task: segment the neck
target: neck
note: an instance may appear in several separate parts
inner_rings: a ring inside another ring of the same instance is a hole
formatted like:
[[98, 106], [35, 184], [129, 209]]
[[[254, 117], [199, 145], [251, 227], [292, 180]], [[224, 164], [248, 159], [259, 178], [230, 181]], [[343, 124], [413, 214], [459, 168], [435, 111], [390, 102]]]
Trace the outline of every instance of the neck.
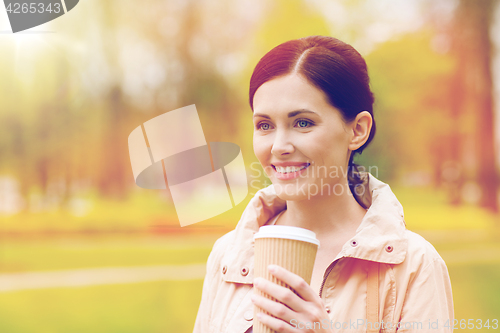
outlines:
[[[333, 193], [313, 196], [309, 199], [294, 201], [287, 201], [287, 209], [279, 219], [279, 224], [301, 227], [315, 232], [318, 237], [329, 234], [350, 234], [354, 233], [360, 224], [366, 212], [366, 211], [356, 200], [353, 196], [350, 191], [342, 191], [342, 195]], [[347, 188], [347, 179], [342, 179], [343, 188]]]

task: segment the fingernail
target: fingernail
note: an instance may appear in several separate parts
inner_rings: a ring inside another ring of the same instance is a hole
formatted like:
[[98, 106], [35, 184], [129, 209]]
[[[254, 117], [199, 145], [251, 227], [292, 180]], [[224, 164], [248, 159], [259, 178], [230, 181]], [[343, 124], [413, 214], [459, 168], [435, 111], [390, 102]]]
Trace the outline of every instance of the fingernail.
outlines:
[[255, 278], [254, 281], [254, 286], [258, 286], [259, 284], [259, 278]]
[[268, 268], [269, 272], [275, 272], [276, 268], [276, 266], [272, 264], [268, 266]]

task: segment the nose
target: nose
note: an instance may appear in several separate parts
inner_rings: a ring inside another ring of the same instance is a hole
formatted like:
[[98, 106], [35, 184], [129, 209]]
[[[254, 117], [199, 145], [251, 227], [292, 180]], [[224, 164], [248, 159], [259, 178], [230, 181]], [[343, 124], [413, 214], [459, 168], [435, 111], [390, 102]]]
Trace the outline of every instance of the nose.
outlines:
[[281, 131], [277, 130], [273, 145], [271, 151], [272, 154], [276, 156], [280, 156], [285, 154], [290, 153], [290, 154], [294, 152], [295, 148], [290, 139], [289, 135], [286, 134], [286, 131]]

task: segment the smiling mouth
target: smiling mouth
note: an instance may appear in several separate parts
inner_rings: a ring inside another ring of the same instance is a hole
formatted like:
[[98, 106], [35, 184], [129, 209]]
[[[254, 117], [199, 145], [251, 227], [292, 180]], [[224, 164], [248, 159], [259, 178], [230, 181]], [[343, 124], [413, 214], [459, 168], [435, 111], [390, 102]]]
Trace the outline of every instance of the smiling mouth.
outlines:
[[289, 166], [285, 167], [281, 167], [273, 165], [272, 166], [275, 171], [281, 174], [288, 174], [297, 172], [302, 170], [310, 166], [310, 163], [307, 163], [306, 165], [298, 167], [291, 167]]

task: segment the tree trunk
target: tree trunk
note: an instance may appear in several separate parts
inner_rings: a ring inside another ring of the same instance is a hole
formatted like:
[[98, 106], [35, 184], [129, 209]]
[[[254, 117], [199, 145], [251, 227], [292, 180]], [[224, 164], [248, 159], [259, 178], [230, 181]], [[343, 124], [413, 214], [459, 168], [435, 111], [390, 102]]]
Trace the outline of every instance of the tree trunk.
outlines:
[[457, 12], [457, 18], [456, 33], [462, 44], [458, 46], [460, 54], [457, 71], [461, 71], [459, 78], [463, 80], [463, 94], [456, 97], [460, 99], [461, 106], [469, 116], [467, 119], [474, 119], [473, 128], [476, 148], [475, 155], [477, 160], [475, 174], [482, 193], [480, 201], [480, 205], [494, 212], [498, 212], [497, 195], [497, 188], [498, 184], [495, 161], [493, 111], [493, 90], [491, 56], [492, 46], [489, 31], [492, 22], [493, 0], [461, 0]]

